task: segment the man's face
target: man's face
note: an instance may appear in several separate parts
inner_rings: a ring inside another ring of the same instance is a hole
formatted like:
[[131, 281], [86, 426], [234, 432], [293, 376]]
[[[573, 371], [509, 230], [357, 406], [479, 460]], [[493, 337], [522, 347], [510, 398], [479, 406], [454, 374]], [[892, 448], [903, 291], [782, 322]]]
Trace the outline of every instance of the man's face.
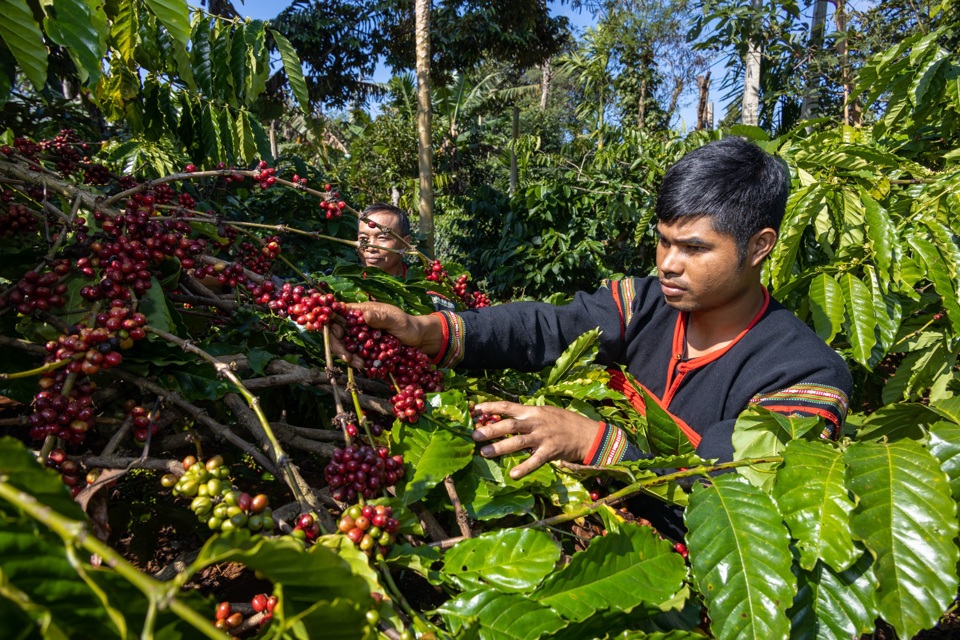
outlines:
[[[384, 250], [379, 247], [399, 250], [405, 248], [404, 244], [388, 232], [388, 229], [399, 235], [399, 219], [395, 214], [387, 211], [369, 213], [367, 217], [372, 221], [378, 224], [381, 228], [371, 228], [365, 221], [360, 221], [358, 229], [358, 241], [365, 241], [363, 246], [358, 248], [361, 260], [364, 266], [380, 268], [391, 276], [399, 276], [403, 272], [401, 256], [397, 252]], [[403, 240], [409, 241], [411, 237], [407, 236]]]
[[683, 218], [669, 223], [659, 222], [656, 229], [660, 239], [657, 248], [657, 260], [658, 274], [667, 304], [682, 311], [708, 311], [720, 308], [731, 303], [756, 286], [757, 280], [749, 254], [746, 263], [741, 264], [736, 245], [732, 236], [715, 231], [708, 216], [693, 218]]

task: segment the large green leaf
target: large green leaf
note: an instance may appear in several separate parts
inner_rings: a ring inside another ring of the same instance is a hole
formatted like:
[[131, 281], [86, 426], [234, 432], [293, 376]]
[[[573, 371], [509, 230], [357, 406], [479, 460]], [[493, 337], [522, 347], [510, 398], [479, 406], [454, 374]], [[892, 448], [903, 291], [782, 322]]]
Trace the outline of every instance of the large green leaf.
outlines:
[[396, 452], [403, 455], [408, 469], [413, 469], [403, 489], [403, 502], [408, 505], [419, 500], [444, 479], [469, 464], [473, 456], [475, 445], [473, 441], [442, 429], [419, 428], [415, 425], [402, 424], [392, 430], [391, 435], [396, 445]]
[[230, 71], [232, 75], [232, 79], [231, 83], [234, 89], [235, 94], [241, 104], [246, 105], [246, 84], [248, 59], [248, 46], [244, 35], [246, 26], [243, 24], [236, 24], [230, 38]]
[[924, 435], [922, 426], [932, 424], [939, 420], [939, 416], [932, 408], [920, 403], [898, 403], [887, 405], [882, 407], [862, 421], [857, 430], [856, 439], [860, 441], [869, 440], [877, 441], [882, 440], [894, 441], [906, 438], [920, 440]]
[[185, 47], [190, 40], [190, 24], [189, 11], [186, 0], [144, 0], [145, 3], [174, 39]]
[[862, 553], [857, 562], [842, 573], [837, 573], [821, 561], [810, 571], [798, 570], [798, 593], [789, 612], [792, 624], [790, 640], [846, 640], [868, 634], [873, 630], [877, 612], [874, 597], [876, 586], [872, 568], [872, 558], [869, 553]]
[[552, 536], [544, 531], [532, 529], [503, 529], [461, 541], [444, 555], [443, 574], [461, 589], [466, 590], [487, 587], [504, 592], [520, 592], [532, 590], [553, 570], [560, 556], [560, 546]]
[[65, 47], [76, 65], [78, 73], [82, 82], [95, 85], [101, 74], [102, 59], [106, 49], [106, 36], [108, 31], [107, 18], [103, 10], [102, 2], [98, 0], [53, 0], [54, 17], [49, 15], [44, 21], [47, 34], [54, 42]]
[[47, 74], [48, 54], [41, 31], [27, 3], [20, 0], [0, 0], [0, 14], [3, 18], [0, 22], [0, 36], [29, 80], [38, 91], [42, 89], [46, 83]]
[[944, 257], [932, 242], [916, 234], [909, 234], [906, 239], [926, 267], [926, 276], [933, 284], [936, 291], [940, 296], [945, 310], [955, 333], [960, 333], [960, 305], [954, 283], [944, 268]]
[[806, 228], [826, 206], [825, 191], [821, 185], [816, 184], [795, 191], [790, 197], [782, 226], [782, 232], [773, 252], [771, 263], [772, 289], [776, 290], [788, 282], [792, 273], [800, 247], [803, 233]]
[[436, 611], [442, 615], [450, 631], [460, 637], [474, 637], [483, 640], [536, 640], [565, 626], [565, 622], [549, 607], [515, 594], [505, 594], [489, 589], [466, 592], [446, 603]]
[[790, 625], [785, 613], [796, 592], [796, 581], [790, 569], [792, 560], [789, 548], [789, 535], [775, 504], [769, 496], [738, 475], [727, 474], [713, 478], [713, 487], [695, 486], [684, 517], [688, 531], [687, 540], [694, 577], [704, 598], [711, 621], [711, 630], [718, 640], [747, 639], [763, 640], [787, 637]]
[[868, 195], [865, 190], [860, 188], [860, 197], [864, 205], [867, 236], [868, 241], [871, 248], [873, 257], [879, 269], [884, 272], [889, 272], [891, 268], [897, 239], [896, 230], [887, 211], [875, 200]]
[[839, 283], [844, 297], [847, 314], [847, 336], [849, 340], [854, 358], [861, 364], [869, 369], [872, 368], [871, 357], [873, 348], [876, 343], [876, 321], [872, 298], [869, 290], [863, 282], [849, 272], [840, 277]]
[[587, 550], [575, 554], [566, 568], [549, 576], [541, 588], [531, 596], [556, 611], [564, 618], [575, 621], [585, 620], [597, 612], [605, 609], [628, 612], [643, 604], [656, 606], [667, 601], [681, 589], [686, 570], [682, 558], [673, 552], [671, 543], [659, 538], [650, 527], [626, 527], [619, 532], [611, 532], [606, 536], [593, 538]]
[[[876, 316], [879, 341], [878, 345], [883, 356], [895, 344], [902, 320], [903, 311], [899, 296], [884, 291], [885, 287], [882, 278], [889, 279], [889, 274], [882, 273], [872, 266], [867, 265], [863, 268], [872, 297]], [[875, 358], [877, 357], [875, 348]]]
[[549, 386], [556, 384], [572, 369], [578, 369], [593, 363], [597, 355], [600, 333], [597, 328], [584, 333], [571, 343], [564, 351], [553, 366], [548, 371], [544, 385]]
[[928, 447], [931, 453], [939, 460], [941, 467], [950, 479], [951, 493], [955, 501], [960, 501], [960, 425], [943, 422], [934, 425], [930, 430]]
[[777, 474], [773, 495], [800, 553], [800, 566], [810, 572], [820, 559], [838, 572], [848, 569], [863, 552], [855, 547], [850, 531], [849, 516], [854, 507], [844, 483], [844, 466], [842, 453], [829, 443], [816, 443], [797, 440], [788, 444], [783, 456], [783, 465]]
[[679, 426], [669, 413], [661, 408], [656, 399], [652, 398], [623, 367], [622, 369], [627, 381], [644, 400], [647, 424], [647, 438], [653, 454], [667, 456], [680, 456], [694, 453], [694, 448]]
[[203, 97], [209, 100], [213, 98], [213, 70], [211, 58], [211, 43], [210, 20], [205, 18], [197, 21], [193, 28], [191, 52], [191, 67], [198, 86], [203, 93]]
[[246, 61], [247, 67], [246, 104], [251, 105], [265, 89], [267, 76], [269, 72], [269, 55], [265, 41], [265, 25], [263, 21], [254, 20], [247, 23], [243, 36], [247, 47], [247, 56]]
[[837, 333], [841, 330], [844, 317], [844, 306], [842, 290], [836, 280], [830, 275], [823, 273], [814, 277], [811, 281], [809, 289], [809, 302], [816, 332], [828, 345]]
[[112, 45], [126, 65], [133, 65], [136, 48], [140, 40], [139, 31], [139, 2], [135, 0], [118, 3], [118, 10], [112, 21], [110, 33]]
[[281, 34], [274, 30], [269, 30], [279, 50], [283, 64], [285, 73], [302, 112], [309, 117], [312, 113], [307, 86], [303, 73], [302, 64], [296, 51], [289, 41]]
[[952, 499], [949, 482], [937, 459], [914, 441], [905, 440], [893, 443], [854, 443], [845, 452], [847, 485], [857, 497], [858, 504], [850, 520], [854, 537], [864, 542], [876, 559], [875, 570], [879, 587], [877, 601], [879, 614], [895, 628], [899, 637], [910, 638], [923, 629], [932, 627], [956, 596], [958, 585], [956, 566], [960, 553], [954, 542], [958, 529], [956, 502]]
[[225, 156], [219, 121], [219, 115], [216, 109], [210, 104], [204, 104], [201, 110], [201, 126], [203, 146], [203, 151], [209, 163], [214, 164], [221, 161], [225, 161]]
[[250, 123], [250, 115], [247, 111], [243, 111], [238, 114], [237, 123], [234, 133], [235, 138], [234, 143], [234, 148], [238, 161], [244, 164], [248, 164], [257, 156], [257, 144], [254, 138]]
[[[734, 449], [734, 460], [775, 456], [780, 455], [790, 441], [807, 436], [822, 420], [816, 417], [794, 417], [770, 411], [761, 407], [749, 407], [737, 418], [731, 438]], [[753, 485], [766, 489], [773, 485], [776, 463], [767, 463], [738, 468], [739, 473], [750, 480]], [[811, 434], [816, 438], [819, 429]]]
[[210, 36], [210, 56], [212, 77], [211, 81], [213, 92], [213, 96], [235, 108], [238, 106], [237, 93], [233, 86], [233, 75], [231, 67], [231, 57], [232, 51], [230, 26], [218, 20]]

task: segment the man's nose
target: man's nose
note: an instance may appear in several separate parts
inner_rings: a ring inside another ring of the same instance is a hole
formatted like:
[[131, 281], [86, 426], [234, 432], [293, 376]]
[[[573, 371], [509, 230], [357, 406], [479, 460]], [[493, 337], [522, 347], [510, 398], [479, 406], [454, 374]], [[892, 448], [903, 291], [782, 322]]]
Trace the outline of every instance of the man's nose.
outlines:
[[674, 247], [662, 248], [658, 251], [659, 259], [658, 268], [661, 274], [681, 274], [683, 270], [682, 258], [679, 253]]

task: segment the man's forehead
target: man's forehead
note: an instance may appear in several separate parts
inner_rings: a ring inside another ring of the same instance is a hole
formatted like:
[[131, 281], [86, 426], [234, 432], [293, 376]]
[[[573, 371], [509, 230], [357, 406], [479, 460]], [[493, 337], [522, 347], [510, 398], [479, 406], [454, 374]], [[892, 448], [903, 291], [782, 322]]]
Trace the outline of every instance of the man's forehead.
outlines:
[[658, 221], [656, 227], [656, 231], [659, 236], [669, 239], [676, 238], [683, 238], [695, 236], [703, 238], [710, 237], [715, 237], [722, 234], [714, 229], [711, 217], [705, 215], [701, 216], [693, 216], [678, 218], [671, 221]]
[[[367, 218], [377, 223], [380, 227], [389, 228], [394, 231], [398, 231], [400, 219], [398, 215], [389, 211], [375, 211], [367, 215]], [[365, 221], [360, 220], [359, 227], [362, 232], [366, 228], [368, 233], [377, 233], [378, 231], [376, 227], [371, 228]]]

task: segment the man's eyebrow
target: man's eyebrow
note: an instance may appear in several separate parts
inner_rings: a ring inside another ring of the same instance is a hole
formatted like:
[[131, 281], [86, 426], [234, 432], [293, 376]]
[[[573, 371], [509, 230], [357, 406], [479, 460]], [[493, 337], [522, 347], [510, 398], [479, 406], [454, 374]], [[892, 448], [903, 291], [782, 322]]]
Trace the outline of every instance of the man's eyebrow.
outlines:
[[697, 236], [684, 237], [672, 238], [674, 239], [668, 238], [658, 230], [656, 230], [657, 237], [674, 244], [679, 244], [709, 247], [713, 244]]

